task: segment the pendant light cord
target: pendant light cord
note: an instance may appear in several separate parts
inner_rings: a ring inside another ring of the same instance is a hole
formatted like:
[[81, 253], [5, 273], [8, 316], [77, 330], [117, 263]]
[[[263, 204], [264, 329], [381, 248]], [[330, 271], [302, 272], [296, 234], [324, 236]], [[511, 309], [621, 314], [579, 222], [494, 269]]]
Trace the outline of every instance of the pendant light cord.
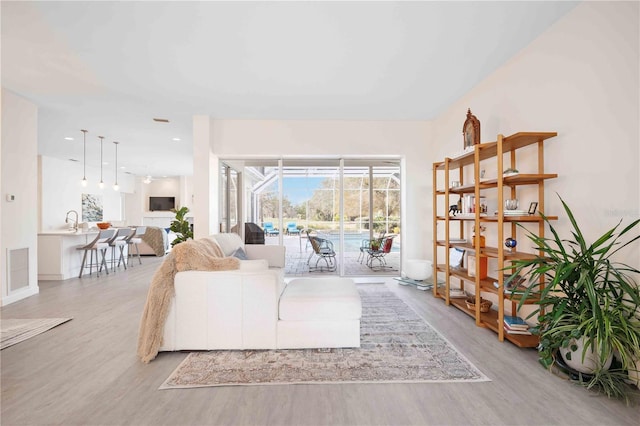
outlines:
[[83, 179], [87, 180], [86, 179], [86, 136], [87, 130], [81, 130], [83, 133]]
[[100, 170], [101, 172], [100, 179], [101, 177], [100, 182], [102, 185], [103, 181], [103, 141], [104, 137], [103, 136], [99, 136], [101, 142], [100, 143], [101, 152], [100, 159]]

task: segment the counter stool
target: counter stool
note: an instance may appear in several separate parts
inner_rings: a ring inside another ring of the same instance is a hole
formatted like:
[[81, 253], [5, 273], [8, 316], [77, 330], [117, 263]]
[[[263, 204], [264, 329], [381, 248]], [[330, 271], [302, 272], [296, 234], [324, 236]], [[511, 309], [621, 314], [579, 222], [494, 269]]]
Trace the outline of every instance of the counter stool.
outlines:
[[[107, 229], [105, 230], [101, 230], [96, 238], [90, 243], [84, 246], [77, 247], [78, 250], [83, 250], [84, 252], [82, 263], [80, 270], [79, 278], [82, 277], [85, 267], [89, 267], [91, 276], [93, 268], [95, 264], [96, 268], [97, 276], [99, 276], [103, 266], [104, 266], [107, 274], [108, 274], [108, 267], [106, 263], [106, 252], [109, 247], [109, 241], [113, 238], [116, 233], [116, 229]], [[86, 259], [88, 251], [91, 253], [89, 265], [86, 266]], [[96, 263], [94, 264], [93, 258], [94, 251], [96, 254]], [[99, 254], [103, 257], [100, 258]]]
[[128, 244], [127, 239], [135, 233], [135, 229], [127, 228], [119, 228], [113, 238], [109, 241], [109, 245], [111, 248], [111, 263], [113, 271], [117, 270], [116, 269], [115, 256], [116, 258], [116, 249], [119, 249], [119, 254], [117, 266], [119, 267], [121, 262], [122, 262], [126, 271], [127, 267], [127, 263], [124, 258], [124, 249]]
[[135, 246], [136, 251], [136, 255], [141, 265], [141, 261], [138, 244], [142, 242], [141, 236], [145, 234], [146, 230], [146, 226], [139, 226], [134, 229], [135, 231], [129, 236], [127, 240], [128, 250], [128, 259], [134, 256], [133, 247]]

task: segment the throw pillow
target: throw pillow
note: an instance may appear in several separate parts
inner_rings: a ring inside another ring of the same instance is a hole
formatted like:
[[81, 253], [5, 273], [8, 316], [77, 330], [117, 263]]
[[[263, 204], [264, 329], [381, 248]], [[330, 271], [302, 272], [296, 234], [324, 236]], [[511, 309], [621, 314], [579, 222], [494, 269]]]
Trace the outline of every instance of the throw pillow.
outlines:
[[248, 260], [247, 256], [244, 250], [240, 247], [239, 246], [232, 254], [232, 256], [237, 258], [241, 260]]

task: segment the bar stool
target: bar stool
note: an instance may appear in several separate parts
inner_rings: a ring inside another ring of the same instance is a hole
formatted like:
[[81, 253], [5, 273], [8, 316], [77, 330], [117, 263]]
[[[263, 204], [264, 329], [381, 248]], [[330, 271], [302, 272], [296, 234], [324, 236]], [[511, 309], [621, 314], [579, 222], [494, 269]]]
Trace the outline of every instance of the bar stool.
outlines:
[[126, 271], [127, 267], [127, 263], [124, 258], [124, 249], [128, 244], [127, 239], [135, 233], [135, 229], [127, 228], [119, 228], [113, 238], [109, 241], [109, 245], [111, 248], [111, 263], [113, 271], [117, 270], [116, 269], [115, 256], [116, 258], [116, 249], [119, 249], [119, 254], [117, 266], [119, 267], [121, 262], [122, 262]]
[[129, 236], [127, 240], [128, 250], [128, 259], [134, 256], [133, 249], [134, 245], [136, 250], [136, 254], [140, 264], [141, 264], [141, 261], [138, 244], [142, 242], [141, 236], [145, 234], [146, 230], [146, 226], [139, 226], [134, 228], [134, 232]]
[[[80, 270], [79, 278], [81, 278], [85, 268], [87, 253], [91, 252], [89, 266], [91, 276], [94, 264], [93, 257], [93, 253], [96, 252], [96, 262], [100, 262], [95, 264], [96, 268], [97, 276], [99, 276], [103, 266], [104, 266], [107, 274], [108, 274], [108, 267], [106, 263], [106, 252], [109, 247], [109, 241], [116, 233], [116, 229], [108, 229], [104, 230], [101, 230], [95, 239], [90, 243], [84, 246], [77, 247], [77, 250], [83, 250], [84, 252], [82, 263]], [[103, 258], [99, 259], [99, 254], [101, 254]]]

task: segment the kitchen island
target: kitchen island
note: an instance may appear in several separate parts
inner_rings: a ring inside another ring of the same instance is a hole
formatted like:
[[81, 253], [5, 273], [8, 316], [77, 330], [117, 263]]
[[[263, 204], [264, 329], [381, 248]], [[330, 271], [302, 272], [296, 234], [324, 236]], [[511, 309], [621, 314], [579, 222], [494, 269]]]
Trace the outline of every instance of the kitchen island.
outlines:
[[82, 262], [83, 251], [76, 248], [92, 242], [98, 234], [99, 229], [84, 231], [80, 230], [76, 231], [69, 230], [49, 231], [38, 233], [38, 280], [51, 281], [65, 280], [70, 278], [79, 276]]

